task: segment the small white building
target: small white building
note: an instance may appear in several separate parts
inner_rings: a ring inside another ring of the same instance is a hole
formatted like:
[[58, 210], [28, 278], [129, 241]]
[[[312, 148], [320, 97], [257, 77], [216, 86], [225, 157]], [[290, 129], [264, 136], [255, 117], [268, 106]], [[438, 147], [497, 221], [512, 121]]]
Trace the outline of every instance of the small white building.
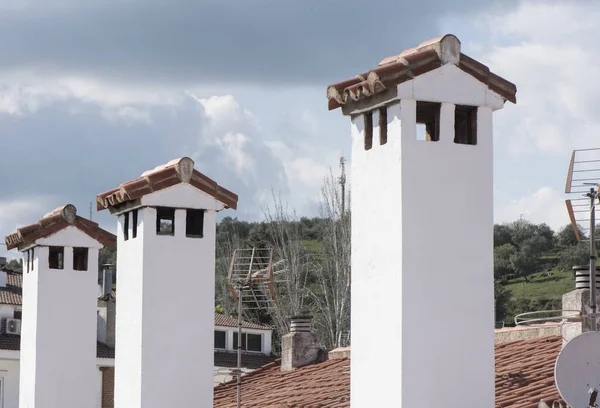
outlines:
[[98, 210], [107, 209], [118, 218], [117, 272], [117, 283], [119, 298], [116, 304], [116, 364], [119, 368], [115, 373], [115, 404], [117, 408], [211, 407], [213, 400], [214, 301], [216, 226], [216, 213], [227, 208], [236, 208], [238, 197], [195, 169], [192, 159], [185, 157], [143, 173], [140, 178], [122, 184], [117, 188], [97, 196]]
[[98, 369], [96, 332], [98, 256], [98, 251], [105, 246], [115, 246], [116, 237], [100, 228], [96, 223], [76, 215], [76, 208], [69, 204], [47, 214], [37, 223], [20, 228], [5, 238], [7, 249], [19, 248], [23, 255], [23, 300], [22, 313], [27, 316], [26, 320], [7, 320], [7, 329], [15, 334], [20, 328], [21, 336], [20, 352], [19, 408], [62, 408], [67, 407], [96, 408], [99, 373]]
[[[506, 101], [516, 102], [516, 86], [491, 72], [488, 67], [462, 53], [460, 41], [454, 35], [445, 35], [425, 42], [398, 55], [383, 59], [376, 68], [328, 88], [329, 109], [341, 108], [343, 114], [349, 116], [352, 142], [352, 318], [351, 407], [356, 408], [379, 406], [435, 408], [441, 404], [447, 406], [494, 407], [493, 186], [493, 112], [502, 109]], [[381, 338], [375, 334], [386, 328], [386, 338], [392, 339], [393, 349], [385, 358], [373, 358], [373, 352], [381, 348]], [[457, 321], [468, 325], [468, 334], [455, 336]]]

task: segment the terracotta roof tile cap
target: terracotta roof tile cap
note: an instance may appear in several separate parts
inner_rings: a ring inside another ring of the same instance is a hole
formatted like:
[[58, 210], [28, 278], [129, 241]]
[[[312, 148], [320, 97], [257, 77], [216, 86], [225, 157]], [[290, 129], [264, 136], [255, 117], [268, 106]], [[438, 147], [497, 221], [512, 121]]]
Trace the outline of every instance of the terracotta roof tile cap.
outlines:
[[156, 172], [172, 167], [176, 167], [175, 168], [182, 182], [188, 183], [191, 178], [194, 168], [194, 162], [191, 158], [187, 157], [183, 157], [176, 159], [172, 160], [167, 163], [163, 165], [158, 166], [151, 170], [145, 171], [140, 177], [145, 177]]
[[401, 58], [414, 53], [430, 50], [433, 50], [437, 53], [443, 64], [456, 64], [460, 61], [461, 45], [460, 41], [454, 34], [447, 34], [423, 42], [416, 47], [405, 50], [401, 54], [384, 58], [379, 64], [380, 66], [398, 61]]
[[76, 207], [71, 204], [66, 204], [44, 215], [43, 219], [44, 219], [60, 215], [65, 220], [70, 224], [74, 222], [76, 218]]

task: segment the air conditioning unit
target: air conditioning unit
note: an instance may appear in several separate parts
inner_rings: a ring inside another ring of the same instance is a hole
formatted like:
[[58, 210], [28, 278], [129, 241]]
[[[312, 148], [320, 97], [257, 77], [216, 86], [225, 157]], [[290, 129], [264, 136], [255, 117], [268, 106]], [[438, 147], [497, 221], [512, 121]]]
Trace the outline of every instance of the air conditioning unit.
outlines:
[[6, 332], [7, 334], [11, 334], [20, 335], [21, 329], [21, 320], [17, 319], [6, 319]]

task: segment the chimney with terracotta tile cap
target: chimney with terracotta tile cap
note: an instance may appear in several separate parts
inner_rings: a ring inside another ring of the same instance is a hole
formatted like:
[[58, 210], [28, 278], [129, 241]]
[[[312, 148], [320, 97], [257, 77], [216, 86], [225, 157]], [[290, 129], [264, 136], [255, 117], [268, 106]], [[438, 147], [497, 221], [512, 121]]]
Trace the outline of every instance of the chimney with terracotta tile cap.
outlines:
[[[450, 33], [424, 42], [399, 54], [385, 58], [370, 70], [327, 87], [328, 109], [341, 108], [342, 114], [349, 117], [352, 143], [352, 258], [351, 307], [352, 347], [351, 408], [384, 407], [408, 407], [435, 408], [442, 402], [449, 406], [462, 406], [467, 395], [470, 406], [489, 407], [494, 405], [493, 193], [493, 112], [502, 109], [507, 101], [516, 102], [516, 86], [492, 72], [487, 66], [462, 53], [460, 40]], [[393, 349], [383, 358], [373, 357], [382, 347], [382, 330]], [[445, 335], [455, 331], [456, 319], [468, 322], [468, 327], [460, 336]]]
[[282, 348], [281, 371], [290, 371], [300, 367], [320, 361], [326, 356], [325, 351], [319, 344], [316, 336], [312, 329], [312, 316], [304, 314], [290, 318], [290, 332], [282, 337]]
[[[106, 209], [117, 218], [117, 283], [119, 301], [116, 305], [116, 342], [120, 345], [115, 350], [115, 369], [114, 408], [213, 407], [214, 335], [214, 308], [216, 219], [218, 211], [237, 207], [237, 196], [194, 168], [194, 160], [184, 156], [144, 172], [141, 176], [97, 196], [98, 210]], [[107, 317], [111, 312], [107, 303]]]
[[[78, 216], [73, 205], [68, 204], [48, 213], [36, 223], [22, 227], [5, 239], [10, 248], [18, 248], [23, 254], [23, 298], [22, 312], [25, 317], [21, 325], [19, 407], [52, 408], [95, 408], [98, 383], [97, 354], [97, 287], [99, 250], [106, 246], [114, 247], [116, 237], [100, 228], [96, 223]], [[64, 291], [69, 296], [56, 296]]]

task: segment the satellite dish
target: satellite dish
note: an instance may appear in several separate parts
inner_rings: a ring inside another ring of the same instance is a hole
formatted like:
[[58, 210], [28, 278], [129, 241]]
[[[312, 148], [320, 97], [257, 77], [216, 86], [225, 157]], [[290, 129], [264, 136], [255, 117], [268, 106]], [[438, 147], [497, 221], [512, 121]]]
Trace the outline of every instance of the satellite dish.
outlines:
[[[560, 352], [555, 365], [555, 382], [562, 399], [571, 407], [586, 407], [590, 406], [591, 389], [596, 389], [600, 392], [600, 332], [586, 332], [569, 341]], [[600, 404], [600, 399], [594, 403]]]

